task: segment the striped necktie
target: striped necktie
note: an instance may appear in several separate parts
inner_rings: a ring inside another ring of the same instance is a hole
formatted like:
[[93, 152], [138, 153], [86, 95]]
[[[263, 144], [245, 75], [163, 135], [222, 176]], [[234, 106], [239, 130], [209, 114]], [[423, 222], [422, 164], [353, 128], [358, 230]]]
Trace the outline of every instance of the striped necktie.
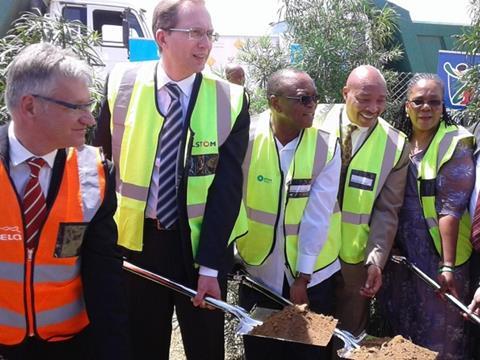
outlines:
[[26, 185], [22, 203], [25, 223], [25, 240], [27, 249], [30, 251], [35, 248], [37, 240], [39, 236], [39, 232], [46, 218], [47, 213], [46, 202], [38, 177], [41, 169], [46, 163], [42, 158], [31, 158], [26, 161], [30, 169], [30, 178]]
[[171, 99], [171, 102], [165, 120], [160, 139], [160, 152], [157, 213], [157, 217], [162, 226], [167, 229], [172, 227], [178, 217], [177, 207], [176, 180], [176, 167], [178, 150], [182, 133], [183, 121], [183, 114], [180, 100], [181, 90], [176, 84], [168, 83], [165, 87]]

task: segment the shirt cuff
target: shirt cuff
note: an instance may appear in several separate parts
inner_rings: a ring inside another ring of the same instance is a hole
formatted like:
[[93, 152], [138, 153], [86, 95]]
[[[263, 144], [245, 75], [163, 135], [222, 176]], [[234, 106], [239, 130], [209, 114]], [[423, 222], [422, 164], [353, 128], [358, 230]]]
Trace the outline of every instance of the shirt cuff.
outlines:
[[317, 258], [317, 256], [307, 255], [303, 254], [299, 254], [297, 262], [297, 271], [306, 274], [312, 274]]
[[215, 277], [215, 279], [218, 275], [218, 270], [213, 269], [205, 266], [200, 266], [199, 270], [199, 274], [204, 276]]

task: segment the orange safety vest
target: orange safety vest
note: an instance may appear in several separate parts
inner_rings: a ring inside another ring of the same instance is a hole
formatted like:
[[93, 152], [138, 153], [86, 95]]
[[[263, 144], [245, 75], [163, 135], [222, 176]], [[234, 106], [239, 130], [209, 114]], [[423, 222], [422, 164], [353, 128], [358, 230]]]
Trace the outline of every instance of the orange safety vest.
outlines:
[[3, 163], [0, 163], [0, 333], [0, 345], [13, 345], [21, 343], [28, 336], [36, 336], [47, 341], [60, 341], [70, 338], [81, 331], [90, 323], [86, 312], [80, 268], [80, 260], [79, 251], [86, 227], [97, 211], [103, 201], [105, 190], [105, 173], [102, 156], [98, 149], [87, 145], [77, 149], [69, 148], [58, 193], [40, 233], [37, 247], [32, 254], [27, 254], [24, 239], [24, 223], [20, 199]]

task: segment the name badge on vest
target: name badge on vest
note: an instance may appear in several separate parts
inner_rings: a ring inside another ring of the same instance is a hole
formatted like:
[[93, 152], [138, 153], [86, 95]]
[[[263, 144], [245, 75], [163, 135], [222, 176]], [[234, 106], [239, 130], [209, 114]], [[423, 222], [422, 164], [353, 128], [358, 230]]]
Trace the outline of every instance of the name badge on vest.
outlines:
[[311, 179], [292, 179], [288, 187], [288, 197], [291, 198], [295, 198], [308, 197], [310, 192], [311, 186]]
[[192, 155], [190, 158], [190, 162], [188, 170], [188, 176], [203, 176], [215, 174], [216, 169], [218, 162], [218, 154], [205, 154], [203, 155]]
[[374, 187], [376, 177], [375, 173], [366, 172], [352, 169], [350, 175], [350, 177], [348, 185], [351, 187], [360, 189], [372, 191]]
[[89, 223], [61, 223], [59, 229], [55, 250], [54, 257], [60, 258], [75, 257], [80, 255], [81, 247], [88, 224]]

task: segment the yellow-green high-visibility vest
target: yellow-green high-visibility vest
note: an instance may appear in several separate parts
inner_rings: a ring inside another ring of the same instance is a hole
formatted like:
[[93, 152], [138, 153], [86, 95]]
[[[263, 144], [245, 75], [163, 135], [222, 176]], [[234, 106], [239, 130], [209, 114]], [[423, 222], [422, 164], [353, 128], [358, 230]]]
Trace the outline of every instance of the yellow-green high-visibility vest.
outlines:
[[[442, 254], [442, 246], [437, 214], [435, 206], [436, 180], [439, 168], [444, 164], [450, 160], [454, 152], [459, 141], [468, 138], [473, 138], [473, 135], [461, 126], [452, 125], [446, 126], [443, 120], [441, 121], [436, 133], [419, 165], [417, 180], [417, 186], [425, 220], [436, 249], [439, 254]], [[463, 264], [469, 259], [472, 252], [472, 246], [470, 240], [470, 217], [467, 210], [460, 219], [459, 231], [456, 249], [456, 255], [455, 266]]]
[[[298, 236], [302, 218], [307, 205], [311, 187], [314, 182], [326, 164], [332, 160], [337, 142], [337, 138], [321, 130], [312, 128], [304, 129], [301, 133], [294, 157], [285, 178], [280, 167], [280, 160], [273, 133], [270, 126], [270, 112], [258, 119], [256, 124], [252, 124], [251, 128], [249, 145], [243, 167], [244, 177], [244, 188], [243, 197], [248, 219], [248, 233], [243, 237], [237, 240], [236, 244], [239, 254], [248, 265], [261, 265], [273, 250], [276, 238], [276, 232], [282, 206], [284, 210], [284, 221], [283, 226], [285, 238], [285, 250], [287, 263], [291, 272], [295, 275], [298, 252]], [[340, 246], [340, 238], [335, 236], [329, 236], [316, 262], [314, 271], [324, 268], [337, 259]], [[337, 228], [330, 232], [337, 235], [340, 225], [340, 214], [338, 206], [332, 217], [330, 228]]]
[[[117, 181], [116, 185], [118, 205], [115, 217], [118, 226], [119, 244], [131, 250], [142, 250], [144, 216], [157, 150], [159, 135], [165, 120], [157, 109], [156, 98], [156, 62], [149, 62], [135, 66], [122, 64], [115, 67], [109, 76], [108, 89], [108, 99], [111, 114], [112, 154], [117, 170]], [[228, 137], [242, 108], [243, 102], [243, 88], [202, 73], [203, 76], [187, 130], [187, 135], [184, 143], [183, 156], [177, 165], [177, 169], [185, 169], [183, 177], [187, 177], [186, 203], [192, 247], [194, 258], [197, 251], [205, 206], [209, 188], [214, 178], [219, 154], [218, 150]], [[243, 226], [237, 225], [231, 235], [229, 242], [247, 231], [245, 222]]]
[[[344, 262], [354, 264], [362, 262], [365, 258], [365, 252], [370, 230], [370, 219], [374, 204], [388, 176], [399, 160], [406, 141], [406, 136], [379, 117], [377, 123], [358, 150], [353, 155], [346, 174], [342, 204], [340, 204], [342, 215], [341, 234], [342, 242], [340, 252], [340, 257]], [[337, 104], [335, 105], [320, 105], [317, 109], [314, 124], [318, 127], [340, 135], [343, 105]]]

